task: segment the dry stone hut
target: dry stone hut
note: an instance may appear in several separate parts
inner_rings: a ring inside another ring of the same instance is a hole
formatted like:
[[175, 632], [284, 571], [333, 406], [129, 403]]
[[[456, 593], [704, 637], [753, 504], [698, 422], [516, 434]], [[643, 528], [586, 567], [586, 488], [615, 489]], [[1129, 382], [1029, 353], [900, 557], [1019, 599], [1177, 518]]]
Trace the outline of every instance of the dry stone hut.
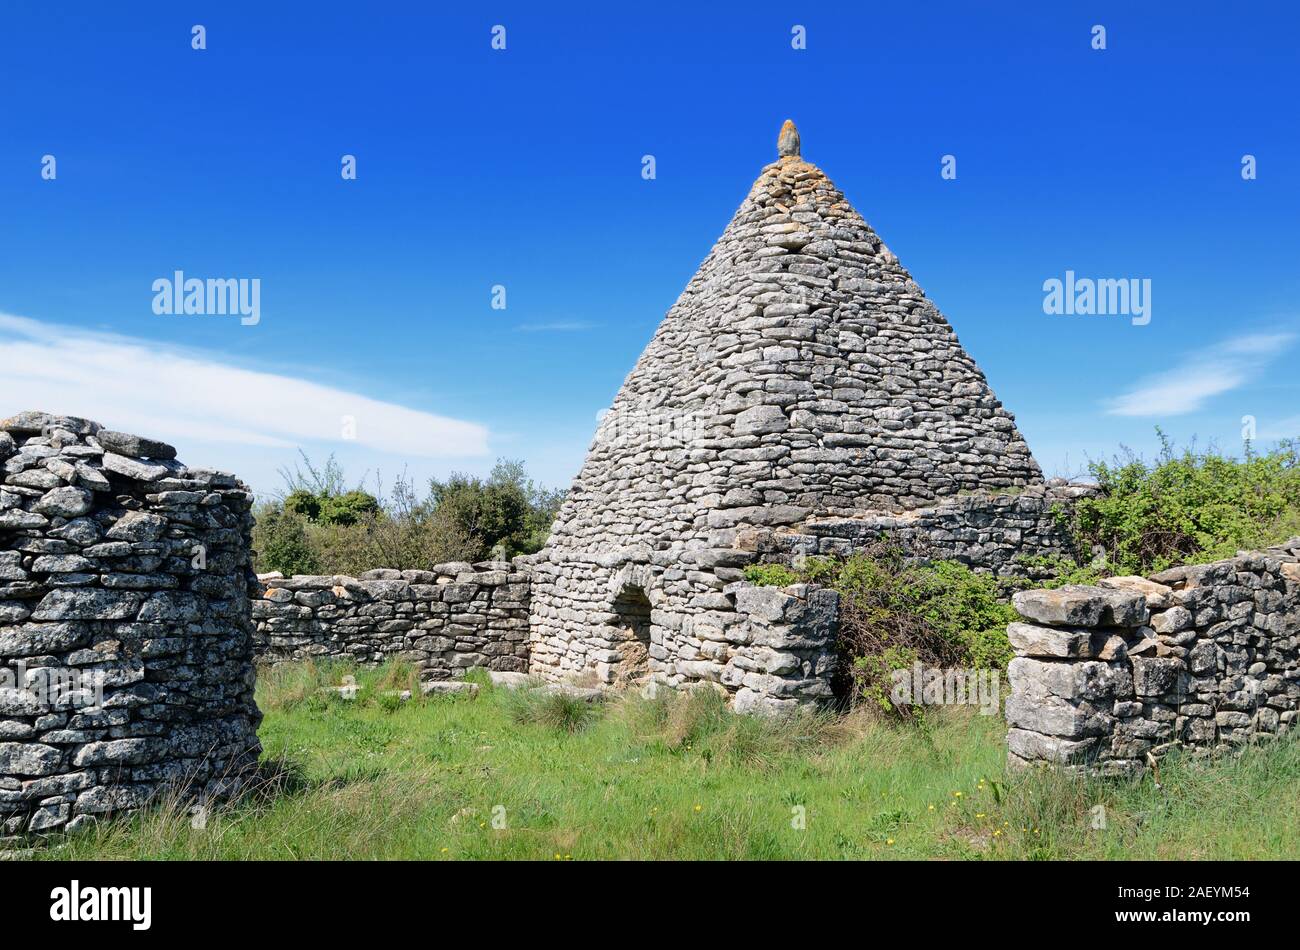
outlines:
[[836, 608], [833, 592], [752, 587], [743, 581], [742, 567], [756, 560], [850, 551], [883, 530], [997, 573], [1017, 570], [1017, 555], [1059, 552], [1064, 544], [1050, 515], [1052, 501], [1074, 489], [1045, 483], [1025, 441], [945, 318], [823, 171], [802, 159], [798, 130], [788, 121], [779, 133], [778, 160], [764, 168], [730, 223], [655, 334], [605, 415], [544, 551], [535, 559], [531, 607], [531, 670], [553, 680], [594, 673], [598, 681], [718, 682], [731, 691], [740, 708], [779, 707], [828, 697]]

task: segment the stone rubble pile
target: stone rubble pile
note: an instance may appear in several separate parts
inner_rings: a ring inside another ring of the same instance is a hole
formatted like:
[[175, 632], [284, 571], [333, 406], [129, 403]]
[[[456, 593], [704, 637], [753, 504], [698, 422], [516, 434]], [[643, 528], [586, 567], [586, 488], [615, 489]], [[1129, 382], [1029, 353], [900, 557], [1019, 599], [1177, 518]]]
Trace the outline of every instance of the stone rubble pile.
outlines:
[[97, 816], [140, 806], [165, 789], [182, 788], [200, 798], [224, 794], [244, 780], [260, 756], [249, 602], [252, 493], [231, 475], [183, 466], [167, 444], [103, 428], [90, 420], [26, 411], [0, 422], [0, 669], [0, 815], [5, 836], [78, 827]]
[[1133, 774], [1175, 744], [1204, 748], [1237, 746], [1276, 734], [1293, 726], [1300, 708], [1300, 537], [1283, 545], [1207, 565], [1179, 567], [1148, 577], [1109, 578], [1097, 586], [1019, 592], [1012, 601], [1025, 622], [1010, 624], [1007, 634], [1016, 653], [1009, 670], [1012, 692], [1006, 703], [1009, 758], [1012, 763], [1047, 762], [1109, 774]]

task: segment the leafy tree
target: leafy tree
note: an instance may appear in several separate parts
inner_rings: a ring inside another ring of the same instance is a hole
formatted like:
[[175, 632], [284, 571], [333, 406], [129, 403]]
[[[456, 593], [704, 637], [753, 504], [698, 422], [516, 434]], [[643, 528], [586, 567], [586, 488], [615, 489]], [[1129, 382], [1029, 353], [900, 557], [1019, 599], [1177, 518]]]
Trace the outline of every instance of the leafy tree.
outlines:
[[432, 505], [465, 535], [481, 543], [481, 558], [496, 548], [506, 554], [531, 553], [543, 546], [564, 494], [541, 488], [528, 478], [522, 462], [502, 459], [494, 467], [486, 480], [456, 472], [445, 481], [433, 480], [430, 486]]
[[353, 525], [368, 517], [378, 515], [381, 507], [378, 498], [364, 491], [356, 489], [340, 495], [331, 495], [320, 498], [319, 512], [315, 519], [322, 524], [333, 525]]
[[321, 469], [315, 468], [308, 457], [303, 453], [304, 470], [296, 465], [293, 471], [281, 470], [281, 475], [289, 489], [283, 500], [283, 509], [297, 514], [311, 522], [326, 525], [354, 525], [367, 516], [377, 515], [381, 507], [378, 498], [359, 487], [347, 488], [342, 469], [332, 455]]
[[297, 515], [309, 521], [316, 521], [320, 515], [321, 505], [321, 498], [309, 490], [300, 488], [290, 492], [283, 500], [283, 510]]

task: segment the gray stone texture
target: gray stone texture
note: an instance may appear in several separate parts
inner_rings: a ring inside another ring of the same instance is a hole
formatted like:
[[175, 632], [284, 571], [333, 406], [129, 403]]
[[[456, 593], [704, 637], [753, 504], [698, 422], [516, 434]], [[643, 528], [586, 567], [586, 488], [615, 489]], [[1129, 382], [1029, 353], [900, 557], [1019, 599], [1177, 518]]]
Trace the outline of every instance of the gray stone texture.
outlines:
[[374, 570], [355, 578], [344, 576], [262, 576], [252, 608], [258, 659], [271, 662], [327, 658], [373, 664], [396, 658], [419, 667], [422, 680], [431, 681], [462, 677], [467, 669], [480, 666], [497, 671], [527, 671], [529, 580], [522, 563], [485, 562], [474, 565], [459, 562], [437, 565], [430, 571]]
[[1294, 726], [1300, 705], [1300, 540], [1299, 536], [1282, 545], [1211, 564], [1177, 568], [1146, 578], [1111, 578], [1094, 587], [1068, 587], [1053, 591], [1031, 591], [1014, 597], [1015, 607], [1030, 623], [1012, 623], [1007, 632], [1017, 655], [1009, 669], [1012, 692], [1006, 703], [1010, 763], [1051, 762], [1108, 774], [1134, 774], [1175, 744], [1205, 749], [1230, 748], [1267, 739]]
[[199, 799], [226, 794], [252, 772], [260, 753], [249, 603], [252, 493], [232, 476], [188, 468], [173, 460], [174, 449], [150, 440], [114, 432], [101, 442], [102, 428], [89, 420], [29, 411], [0, 421], [0, 660], [11, 688], [0, 689], [0, 835], [53, 832], [109, 813], [139, 807], [165, 790], [177, 789]]
[[761, 561], [789, 562], [801, 556], [844, 557], [871, 546], [886, 536], [906, 554], [918, 558], [952, 560], [1001, 578], [1045, 579], [1053, 575], [1041, 559], [1078, 556], [1068, 531], [1064, 527], [1058, 513], [1068, 510], [1077, 498], [1095, 492], [1095, 486], [1068, 483], [1056, 478], [1045, 484], [1030, 486], [1014, 493], [978, 492], [934, 501], [924, 507], [903, 512], [863, 511], [852, 517], [820, 517], [789, 527], [754, 527], [737, 532], [736, 547], [756, 553]]

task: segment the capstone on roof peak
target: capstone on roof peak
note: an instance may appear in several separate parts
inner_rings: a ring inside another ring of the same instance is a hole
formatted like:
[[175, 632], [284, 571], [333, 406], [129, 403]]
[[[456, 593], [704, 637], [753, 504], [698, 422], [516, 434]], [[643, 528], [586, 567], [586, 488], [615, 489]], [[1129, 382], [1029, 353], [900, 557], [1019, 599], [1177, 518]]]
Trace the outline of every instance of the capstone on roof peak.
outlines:
[[800, 136], [798, 131], [792, 120], [788, 119], [782, 125], [778, 139], [778, 154], [780, 158], [791, 157], [799, 157], [801, 153]]

